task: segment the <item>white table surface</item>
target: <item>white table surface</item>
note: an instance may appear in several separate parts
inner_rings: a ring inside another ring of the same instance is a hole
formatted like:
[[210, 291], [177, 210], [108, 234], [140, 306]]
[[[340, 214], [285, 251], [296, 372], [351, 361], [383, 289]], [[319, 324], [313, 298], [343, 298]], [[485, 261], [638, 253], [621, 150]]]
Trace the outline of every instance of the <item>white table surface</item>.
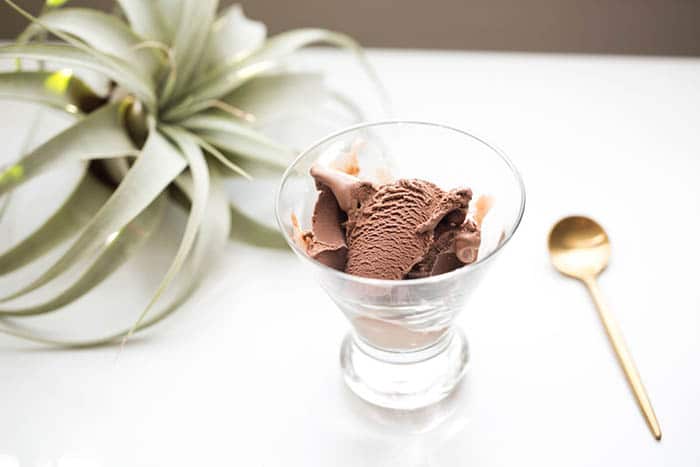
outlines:
[[[459, 393], [446, 403], [413, 414], [382, 411], [355, 400], [340, 380], [338, 349], [348, 324], [290, 252], [259, 249], [232, 241], [213, 274], [180, 312], [118, 355], [115, 348], [81, 351], [52, 351], [0, 335], [0, 467], [166, 466], [483, 466], [700, 465], [700, 252], [700, 61], [691, 59], [639, 58], [525, 54], [372, 51], [370, 55], [392, 96], [399, 117], [444, 121], [486, 137], [504, 149], [521, 169], [527, 186], [528, 204], [522, 226], [458, 320], [471, 341], [471, 369]], [[559, 276], [548, 264], [545, 241], [550, 224], [571, 212], [593, 215], [606, 227], [613, 242], [613, 260], [600, 283], [620, 323], [654, 405], [664, 433], [663, 442], [654, 442], [635, 404], [582, 285]], [[132, 317], [139, 313], [136, 297], [150, 271], [142, 264], [140, 270], [116, 274], [95, 297], [76, 303], [79, 312], [94, 307]], [[2, 103], [0, 134], [8, 152], [18, 150], [28, 106]], [[327, 64], [335, 77], [351, 92], [358, 75], [350, 59], [335, 51], [314, 51], [306, 56]]]

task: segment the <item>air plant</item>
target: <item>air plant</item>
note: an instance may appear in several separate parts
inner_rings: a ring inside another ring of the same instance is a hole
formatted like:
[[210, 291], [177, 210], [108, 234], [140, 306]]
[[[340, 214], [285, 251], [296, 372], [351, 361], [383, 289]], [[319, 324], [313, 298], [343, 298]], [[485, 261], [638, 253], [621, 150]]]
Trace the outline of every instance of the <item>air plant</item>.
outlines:
[[[258, 228], [259, 235], [276, 235], [271, 229], [232, 209], [222, 185], [225, 177], [250, 177], [247, 168], [287, 166], [295, 152], [255, 129], [256, 107], [269, 107], [280, 92], [295, 92], [295, 85], [313, 77], [288, 72], [282, 65], [285, 58], [309, 44], [324, 43], [353, 50], [371, 75], [357, 43], [347, 35], [320, 29], [298, 29], [267, 38], [264, 25], [246, 18], [238, 5], [218, 13], [218, 0], [117, 0], [115, 14], [80, 8], [59, 8], [66, 0], [49, 0], [41, 15], [35, 17], [10, 0], [4, 2], [31, 22], [15, 43], [0, 47], [0, 59], [16, 59], [17, 70], [0, 74], [0, 98], [28, 101], [62, 111], [76, 119], [74, 124], [0, 170], [0, 209], [13, 189], [62, 164], [80, 163], [82, 175], [65, 203], [33, 233], [0, 255], [0, 276], [24, 267], [68, 241], [71, 245], [32, 281], [9, 294], [0, 293], [0, 332], [57, 346], [86, 347], [122, 341], [168, 316], [193, 292], [210, 258], [224, 246], [232, 227]], [[167, 203], [177, 203], [189, 212], [179, 247], [157, 289], [132, 326], [98, 338], [79, 341], [48, 338], [15, 325], [16, 318], [54, 312], [86, 294], [118, 268], [158, 226]], [[77, 280], [41, 304], [20, 308], [8, 308], [5, 303], [36, 291], [83, 262], [85, 266]], [[77, 76], [80, 69], [95, 71], [109, 80], [108, 92], [100, 94]], [[43, 64], [61, 64], [59, 69], [26, 69], [27, 60]], [[158, 300], [167, 288], [175, 289], [171, 301]], [[88, 220], [82, 224], [65, 221], [76, 213]], [[57, 41], [42, 41], [47, 34]]]

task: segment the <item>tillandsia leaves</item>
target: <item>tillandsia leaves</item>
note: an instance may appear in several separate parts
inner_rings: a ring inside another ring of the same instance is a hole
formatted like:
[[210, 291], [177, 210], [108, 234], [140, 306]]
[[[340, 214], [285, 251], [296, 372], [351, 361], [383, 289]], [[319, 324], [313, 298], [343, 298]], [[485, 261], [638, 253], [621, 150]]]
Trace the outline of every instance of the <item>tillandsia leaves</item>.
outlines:
[[[260, 131], [265, 121], [279, 118], [293, 108], [313, 106], [329, 96], [320, 74], [290, 73], [284, 65], [296, 51], [310, 44], [325, 43], [355, 52], [368, 75], [378, 83], [358, 44], [349, 36], [321, 29], [294, 30], [267, 39], [265, 24], [246, 18], [238, 4], [218, 12], [219, 0], [117, 0], [120, 14], [112, 15], [85, 8], [63, 7], [64, 0], [46, 0], [46, 7], [36, 18], [12, 0], [3, 2], [31, 22], [16, 43], [0, 47], [0, 59], [23, 60], [20, 68], [0, 74], [0, 98], [26, 101], [67, 113], [77, 121], [72, 125], [0, 170], [0, 206], [7, 207], [12, 190], [64, 164], [80, 162], [81, 178], [64, 203], [28, 235], [0, 254], [0, 276], [32, 267], [36, 261], [62, 246], [67, 247], [27, 282], [0, 297], [0, 332], [53, 346], [86, 347], [117, 342], [168, 317], [191, 294], [233, 231], [233, 236], [255, 244], [276, 247], [284, 244], [276, 230], [236, 209], [234, 200], [227, 199], [224, 178], [282, 170], [293, 158], [296, 151]], [[173, 201], [188, 210], [184, 233], [161, 281], [135, 318], [132, 327], [81, 340], [60, 339], [39, 328], [22, 326], [19, 317], [61, 310], [100, 284], [142, 246], [148, 236], [159, 230], [164, 207]], [[60, 279], [62, 288], [39, 303], [29, 306], [18, 303]], [[105, 77], [107, 92], [103, 96], [78, 77], [86, 69]], [[47, 34], [62, 42], [44, 42]], [[41, 63], [39, 71], [32, 66], [32, 61]]]
[[199, 102], [208, 100], [231, 92], [249, 80], [279, 66], [282, 60], [303, 47], [319, 43], [323, 43], [349, 49], [355, 53], [368, 74], [376, 85], [380, 87], [380, 83], [373, 70], [369, 65], [358, 43], [346, 35], [331, 31], [320, 29], [302, 29], [279, 34], [271, 38], [261, 47], [253, 51], [243, 59], [235, 58], [219, 66], [208, 72], [197, 82], [193, 86], [193, 93], [187, 98], [195, 105]]
[[92, 260], [79, 276], [77, 280], [51, 298], [32, 306], [0, 308], [0, 316], [24, 316], [41, 314], [56, 310], [76, 300], [99, 284], [124, 263], [133, 251], [137, 250], [158, 226], [162, 218], [167, 197], [163, 194], [158, 197], [153, 203], [137, 216], [113, 238], [109, 238], [103, 251]]
[[13, 299], [37, 289], [70, 269], [82, 259], [102, 255], [110, 243], [121, 233], [122, 229], [152, 202], [183, 171], [187, 164], [181, 154], [172, 147], [170, 143], [157, 132], [152, 132], [141, 153], [120, 184], [108, 200], [92, 218], [68, 250], [39, 277], [26, 286], [11, 294], [0, 298], [0, 302]]
[[23, 71], [7, 73], [0, 73], [0, 100], [8, 99], [32, 102], [70, 113], [88, 113], [105, 104], [107, 100], [96, 93], [69, 69], [51, 72], [45, 71]]
[[150, 108], [154, 108], [156, 100], [153, 81], [149, 76], [133, 68], [121, 59], [101, 60], [79, 48], [61, 44], [26, 44], [24, 45], [8, 45], [0, 47], [0, 58], [15, 58], [57, 62], [67, 66], [89, 69], [97, 72], [119, 83], [132, 92]]
[[[8, 5], [26, 18], [69, 44], [77, 51], [82, 51], [87, 56], [82, 59], [86, 68], [92, 67], [97, 71], [105, 74], [128, 89], [140, 98], [148, 108], [155, 109], [156, 105], [155, 86], [153, 78], [128, 61], [129, 57], [119, 57], [102, 52], [78, 39], [74, 38], [71, 34], [67, 34], [58, 29], [54, 28], [28, 13], [11, 0], [4, 0]], [[66, 61], [73, 55], [73, 59], [79, 54], [66, 52]], [[59, 53], [54, 56], [57, 61], [64, 60], [58, 58]], [[37, 60], [52, 60], [45, 57]], [[33, 58], [29, 56], [23, 57], [19, 56], [16, 58]], [[92, 57], [92, 61], [87, 60], [87, 57]], [[21, 47], [21, 43], [13, 47]]]
[[266, 37], [267, 29], [263, 23], [250, 20], [246, 18], [240, 5], [230, 5], [217, 19], [212, 26], [205, 51], [204, 68], [211, 68], [224, 61], [240, 59], [246, 55], [262, 46]]
[[126, 133], [121, 123], [123, 112], [119, 104], [110, 104], [94, 112], [24, 156], [14, 164], [0, 173], [0, 195], [19, 185], [24, 183], [54, 166], [69, 161], [75, 161], [107, 157], [119, 157], [135, 154], [136, 149]]
[[62, 206], [56, 211], [41, 225], [18, 243], [0, 255], [0, 276], [7, 274], [26, 266], [77, 234], [84, 224], [90, 220], [107, 200], [110, 193], [109, 189], [88, 173], [84, 164], [81, 180]]
[[212, 113], [203, 113], [181, 121], [181, 125], [200, 134], [202, 138], [213, 145], [234, 153], [244, 158], [251, 158], [284, 168], [289, 164], [294, 154], [292, 150], [273, 141], [242, 123], [223, 115]]
[[319, 73], [298, 73], [278, 73], [265, 75], [252, 80], [225, 96], [222, 100], [227, 103], [243, 109], [255, 116], [255, 123], [259, 124], [282, 117], [291, 112], [297, 112], [301, 109], [312, 109], [317, 107], [327, 95], [323, 75]]
[[128, 0], [117, 0], [119, 5], [124, 13], [133, 31], [138, 35], [146, 40], [152, 40], [164, 43], [168, 40], [169, 36], [160, 8], [158, 1]]
[[154, 76], [159, 66], [162, 55], [151, 48], [137, 47], [143, 42], [142, 38], [131, 30], [126, 23], [115, 16], [94, 10], [82, 8], [64, 8], [60, 9], [53, 9], [38, 17], [44, 27], [38, 23], [32, 24], [21, 37], [28, 42], [46, 27], [75, 37], [96, 50], [117, 57], [121, 57], [145, 71], [149, 76]]
[[[174, 313], [196, 288], [207, 272], [208, 265], [213, 264], [227, 240], [231, 223], [228, 201], [223, 188], [223, 179], [214, 168], [210, 173], [210, 185], [212, 189], [208, 200], [206, 213], [194, 246], [191, 253], [187, 258], [180, 273], [171, 286], [173, 293], [171, 299], [164, 303], [160, 303], [160, 307], [135, 328], [125, 329], [92, 339], [63, 339], [54, 337], [44, 330], [18, 325], [16, 321], [0, 318], [0, 332], [41, 344], [67, 348], [87, 348], [110, 344], [121, 341], [131, 332], [136, 332], [149, 328]], [[189, 199], [192, 195], [192, 181], [188, 173], [183, 173], [176, 181], [177, 187], [183, 191]]]
[[204, 216], [209, 192], [209, 174], [204, 155], [194, 139], [189, 136], [186, 132], [174, 127], [163, 126], [162, 131], [175, 141], [182, 154], [187, 161], [192, 178], [191, 207], [183, 236], [179, 247], [171, 264], [151, 300], [141, 314], [134, 325], [125, 338], [129, 337], [144, 320], [150, 310], [180, 270], [193, 245]]
[[215, 17], [218, 4], [218, 0], [200, 0], [196, 1], [186, 1], [180, 2], [178, 14], [177, 31], [173, 38], [172, 48], [174, 52], [174, 57], [178, 72], [178, 80], [175, 87], [175, 93], [183, 92], [192, 79], [202, 58], [203, 51], [207, 43], [208, 34]]

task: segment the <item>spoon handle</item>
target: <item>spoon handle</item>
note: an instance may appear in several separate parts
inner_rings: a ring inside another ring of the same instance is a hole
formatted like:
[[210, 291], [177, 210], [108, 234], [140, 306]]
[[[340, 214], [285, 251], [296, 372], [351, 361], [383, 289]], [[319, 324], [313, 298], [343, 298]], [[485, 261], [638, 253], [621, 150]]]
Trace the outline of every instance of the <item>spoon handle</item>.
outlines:
[[651, 431], [656, 440], [661, 440], [661, 430], [652, 406], [635, 365], [623, 338], [620, 328], [602, 299], [602, 295], [595, 278], [586, 278], [584, 281], [593, 299], [604, 327], [629, 384]]

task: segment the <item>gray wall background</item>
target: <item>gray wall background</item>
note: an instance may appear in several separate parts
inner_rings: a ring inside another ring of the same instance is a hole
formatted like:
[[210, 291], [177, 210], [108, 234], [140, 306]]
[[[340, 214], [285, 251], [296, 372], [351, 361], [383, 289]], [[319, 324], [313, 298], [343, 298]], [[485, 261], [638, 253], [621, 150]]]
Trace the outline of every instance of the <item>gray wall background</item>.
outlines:
[[[417, 48], [439, 48], [473, 50], [500, 50], [700, 56], [700, 0], [401, 0], [241, 0], [247, 15], [266, 22], [271, 33], [302, 26], [320, 26], [349, 33], [367, 46]], [[26, 22], [2, 2], [0, 6], [0, 38], [11, 38], [21, 30]], [[72, 0], [69, 5], [111, 8], [114, 0]], [[20, 5], [37, 12], [44, 0], [17, 0]]]

